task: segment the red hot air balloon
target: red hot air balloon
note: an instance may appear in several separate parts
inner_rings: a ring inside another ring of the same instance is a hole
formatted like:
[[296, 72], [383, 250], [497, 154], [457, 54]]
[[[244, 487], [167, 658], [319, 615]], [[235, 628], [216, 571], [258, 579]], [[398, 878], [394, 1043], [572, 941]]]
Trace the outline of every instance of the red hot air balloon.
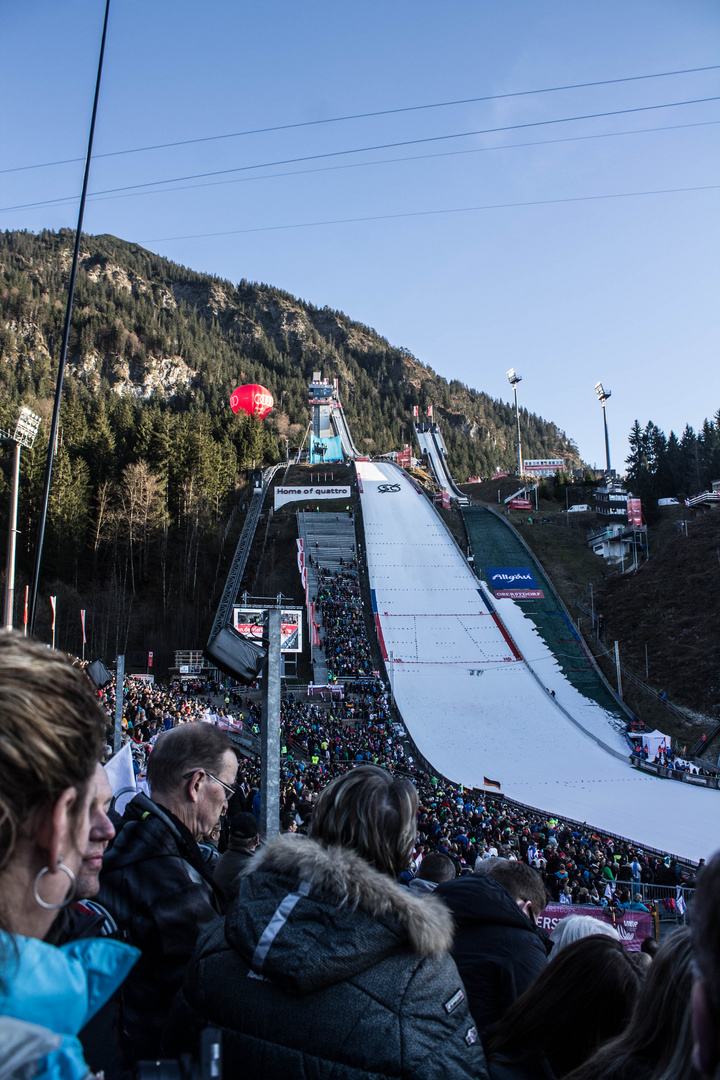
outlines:
[[257, 384], [246, 384], [235, 389], [230, 397], [230, 405], [233, 412], [243, 411], [249, 415], [254, 415], [263, 420], [274, 406], [274, 401], [272, 396], [266, 388]]

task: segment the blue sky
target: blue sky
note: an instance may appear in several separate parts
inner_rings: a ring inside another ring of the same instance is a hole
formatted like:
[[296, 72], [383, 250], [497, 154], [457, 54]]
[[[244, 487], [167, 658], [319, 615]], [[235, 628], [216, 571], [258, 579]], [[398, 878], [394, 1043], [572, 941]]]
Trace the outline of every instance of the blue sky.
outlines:
[[[720, 7], [710, 0], [609, 0], [595, 5], [557, 0], [452, 0], [448, 2], [266, 3], [112, 0], [90, 192], [225, 170], [241, 171], [88, 200], [84, 228], [134, 241], [197, 270], [270, 283], [316, 304], [344, 310], [448, 377], [509, 401], [508, 367], [519, 370], [521, 403], [564, 428], [590, 464], [604, 462], [602, 415], [592, 387], [600, 379], [612, 393], [608, 408], [613, 466], [622, 466], [633, 419], [680, 431], [687, 420], [696, 427], [720, 408], [718, 226], [720, 101], [720, 78], [718, 70], [503, 98], [499, 95], [720, 64]], [[0, 8], [2, 40], [0, 170], [84, 157], [104, 0], [29, 0]], [[0, 227], [35, 230], [75, 225], [83, 162], [0, 174], [0, 209], [69, 196], [74, 201], [1, 212]], [[115, 151], [287, 125], [303, 126], [113, 157], [100, 157]], [[462, 104], [321, 124], [313, 121], [462, 100]], [[566, 118], [638, 110], [580, 120]]]

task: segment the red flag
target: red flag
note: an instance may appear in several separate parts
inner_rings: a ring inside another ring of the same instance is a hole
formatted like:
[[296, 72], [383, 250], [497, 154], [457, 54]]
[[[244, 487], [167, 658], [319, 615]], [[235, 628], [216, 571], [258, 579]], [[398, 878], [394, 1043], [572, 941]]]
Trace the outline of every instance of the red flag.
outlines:
[[51, 629], [54, 630], [55, 628], [56, 606], [56, 596], [50, 596], [50, 602], [52, 610], [52, 624]]
[[419, 412], [418, 407], [416, 404], [413, 408], [413, 414], [414, 418], [418, 418]]
[[433, 407], [431, 404], [428, 408], [427, 413], [429, 418], [433, 418]]
[[85, 618], [86, 611], [82, 608], [80, 613], [81, 617], [81, 621], [83, 638], [83, 644], [86, 644]]
[[24, 621], [25, 633], [27, 628], [28, 620], [28, 606], [29, 590], [29, 586], [25, 586], [25, 597], [24, 616], [23, 623]]

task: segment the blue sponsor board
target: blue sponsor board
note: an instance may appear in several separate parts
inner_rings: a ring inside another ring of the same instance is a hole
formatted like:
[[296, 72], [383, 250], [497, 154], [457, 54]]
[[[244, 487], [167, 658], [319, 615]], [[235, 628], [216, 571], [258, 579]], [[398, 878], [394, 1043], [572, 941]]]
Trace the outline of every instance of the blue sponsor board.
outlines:
[[499, 598], [526, 599], [544, 598], [544, 593], [538, 586], [532, 571], [529, 567], [487, 567], [486, 571], [495, 596]]

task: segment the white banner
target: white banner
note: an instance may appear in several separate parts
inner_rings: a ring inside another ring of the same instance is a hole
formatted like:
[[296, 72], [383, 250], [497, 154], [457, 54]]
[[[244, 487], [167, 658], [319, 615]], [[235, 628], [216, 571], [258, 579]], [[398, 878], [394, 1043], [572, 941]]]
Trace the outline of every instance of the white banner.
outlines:
[[282, 487], [274, 487], [274, 509], [277, 509], [286, 503], [305, 500], [314, 501], [334, 499], [349, 499], [351, 492], [350, 486]]
[[137, 787], [133, 764], [131, 745], [128, 741], [121, 750], [110, 759], [104, 767], [111, 790], [116, 799], [115, 808], [122, 815], [127, 804], [137, 793]]

